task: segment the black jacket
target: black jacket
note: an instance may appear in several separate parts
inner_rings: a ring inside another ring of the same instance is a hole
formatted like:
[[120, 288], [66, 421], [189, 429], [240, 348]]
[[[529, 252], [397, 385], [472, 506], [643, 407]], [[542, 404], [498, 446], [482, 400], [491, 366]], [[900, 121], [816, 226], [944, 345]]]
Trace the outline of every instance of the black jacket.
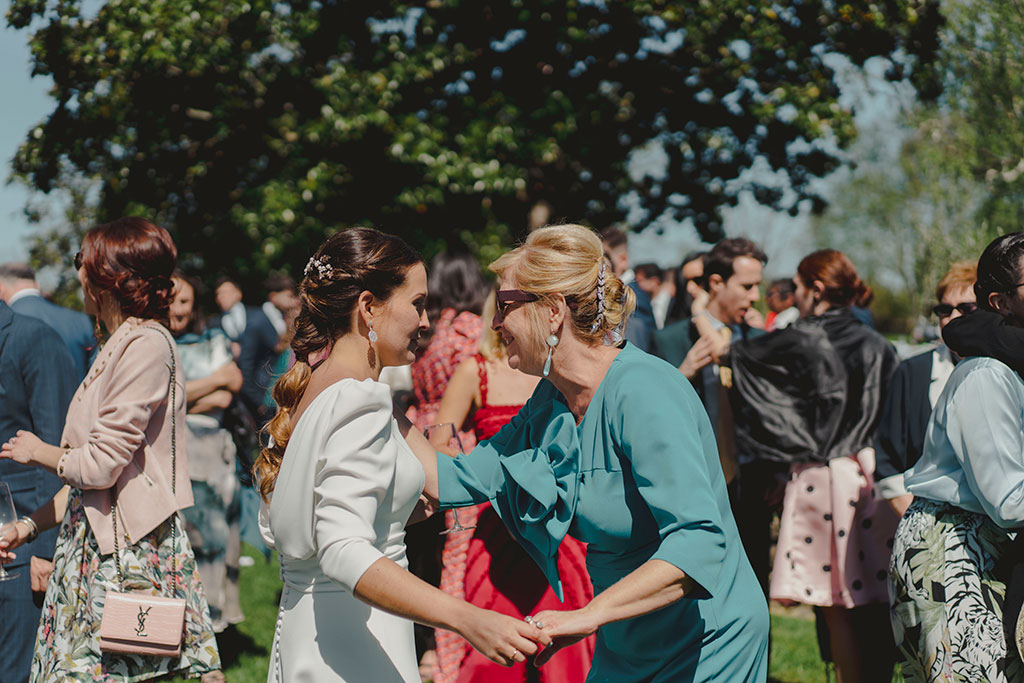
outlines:
[[1024, 377], [1024, 327], [1020, 327], [1009, 322], [999, 314], [982, 309], [949, 322], [943, 330], [943, 339], [949, 348], [961, 357], [978, 356], [992, 357], [1002, 362]]
[[803, 318], [789, 327], [755, 339], [734, 344], [731, 351], [735, 391], [731, 392], [737, 432], [737, 450], [760, 459], [779, 462], [826, 462], [834, 458], [852, 455], [872, 443], [888, 384], [898, 364], [896, 350], [877, 332], [855, 319], [848, 309], [839, 309], [820, 316]]
[[885, 401], [875, 440], [876, 464], [874, 475], [876, 481], [905, 472], [918, 461], [922, 453], [925, 436], [932, 410], [929, 396], [935, 350], [930, 350], [907, 359], [900, 364], [892, 379]]

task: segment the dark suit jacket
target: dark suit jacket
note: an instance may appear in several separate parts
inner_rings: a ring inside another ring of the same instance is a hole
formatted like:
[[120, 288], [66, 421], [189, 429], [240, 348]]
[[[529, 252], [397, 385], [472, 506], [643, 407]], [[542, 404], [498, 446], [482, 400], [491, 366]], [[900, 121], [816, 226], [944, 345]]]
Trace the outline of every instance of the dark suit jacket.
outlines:
[[70, 352], [76, 373], [76, 385], [84, 378], [89, 366], [93, 351], [97, 345], [91, 320], [86, 314], [59, 306], [36, 294], [32, 294], [18, 299], [10, 308], [16, 313], [41, 320], [57, 331]]
[[[7, 441], [20, 429], [32, 431], [46, 443], [59, 444], [68, 407], [77, 383], [71, 355], [61, 338], [53, 328], [34, 318], [15, 313], [0, 300], [0, 441]], [[36, 540], [17, 549], [17, 558], [5, 566], [18, 577], [0, 584], [0, 681], [28, 681], [34, 641], [39, 619], [39, 610], [34, 604], [29, 582], [29, 561], [32, 556], [52, 558], [58, 529], [54, 528], [41, 534]], [[0, 480], [9, 484], [18, 517], [29, 514], [52, 498], [63, 485], [57, 476], [40, 467], [29, 467], [4, 458], [0, 463]]]
[[651, 352], [652, 336], [657, 329], [650, 295], [643, 291], [634, 280], [628, 286], [634, 291], [636, 299], [636, 307], [634, 312], [627, 321], [625, 336], [628, 341], [642, 350], [647, 352]]
[[876, 481], [905, 472], [919, 460], [923, 450], [923, 444], [932, 409], [929, 399], [934, 351], [929, 350], [901, 362], [891, 380], [884, 404], [875, 440], [876, 465], [874, 476]]
[[[0, 301], [0, 442], [9, 439], [20, 429], [31, 431], [46, 443], [59, 444], [68, 407], [77, 385], [71, 355], [55, 330], [39, 320], [13, 312], [9, 306]], [[5, 459], [0, 461], [0, 479], [8, 483], [11, 488], [19, 516], [30, 513], [50, 499], [63, 486], [58, 477], [40, 467], [28, 466]], [[51, 557], [56, 529], [43, 533], [34, 543], [22, 547], [14, 564], [25, 563], [32, 554]]]
[[[238, 397], [253, 416], [262, 424], [269, 418], [264, 403], [264, 397], [271, 384], [274, 363], [277, 357], [276, 347], [280, 336], [260, 307], [246, 306], [246, 327], [238, 337], [231, 340], [240, 344], [240, 355], [236, 361], [243, 376], [243, 384]], [[223, 330], [223, 315], [218, 315], [210, 322], [211, 326]]]
[[[654, 331], [652, 338], [651, 353], [660, 357], [678, 368], [683, 362], [687, 354], [699, 337], [696, 326], [692, 325], [690, 317], [668, 325], [661, 329]], [[698, 376], [692, 382], [705, 407], [717, 435], [718, 415], [718, 388], [719, 380], [709, 364], [703, 368]], [[735, 336], [735, 325], [733, 340], [750, 339], [764, 334], [763, 330], [754, 329], [743, 323], [739, 328], [739, 336]]]

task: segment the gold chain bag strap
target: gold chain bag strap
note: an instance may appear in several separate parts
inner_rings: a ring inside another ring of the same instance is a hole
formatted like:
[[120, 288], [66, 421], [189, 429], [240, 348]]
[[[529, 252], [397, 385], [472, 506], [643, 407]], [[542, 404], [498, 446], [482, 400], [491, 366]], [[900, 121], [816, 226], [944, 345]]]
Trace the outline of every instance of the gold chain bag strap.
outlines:
[[[121, 564], [121, 555], [118, 539], [116, 488], [111, 490], [114, 543], [114, 556], [120, 591], [107, 590], [98, 639], [102, 651], [115, 653], [180, 657], [182, 647], [186, 603], [184, 599], [152, 595], [142, 591], [124, 592], [124, 576]], [[172, 480], [172, 495], [176, 494], [176, 367], [172, 342], [162, 330], [158, 330], [168, 343], [171, 358], [170, 389]], [[171, 517], [172, 552], [173, 550], [170, 595], [177, 596], [179, 575], [176, 512]]]

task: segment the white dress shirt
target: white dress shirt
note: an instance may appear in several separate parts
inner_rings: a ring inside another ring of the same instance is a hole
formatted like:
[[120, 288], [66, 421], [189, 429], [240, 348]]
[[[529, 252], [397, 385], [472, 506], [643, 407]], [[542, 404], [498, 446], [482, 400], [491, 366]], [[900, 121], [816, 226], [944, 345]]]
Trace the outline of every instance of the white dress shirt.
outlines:
[[1024, 381], [1006, 365], [992, 358], [975, 357], [960, 362], [953, 371], [932, 413], [921, 458], [905, 475], [907, 492], [932, 501], [949, 503], [969, 511], [985, 514], [1002, 527], [1009, 528], [1024, 525]]
[[247, 320], [247, 315], [245, 307], [242, 302], [238, 302], [225, 313], [222, 318], [222, 327], [227, 336], [233, 341], [237, 341], [246, 328]]
[[16, 292], [8, 299], [7, 303], [10, 307], [18, 300], [31, 296], [42, 296], [41, 290], [34, 288], [25, 288]]

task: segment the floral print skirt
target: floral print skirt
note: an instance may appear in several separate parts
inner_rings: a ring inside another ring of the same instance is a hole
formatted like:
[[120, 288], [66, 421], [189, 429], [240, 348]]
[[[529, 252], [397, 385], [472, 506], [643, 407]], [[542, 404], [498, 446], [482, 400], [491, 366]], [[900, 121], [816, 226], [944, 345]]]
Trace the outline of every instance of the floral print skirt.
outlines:
[[[142, 681], [172, 673], [193, 678], [220, 669], [221, 663], [209, 612], [189, 542], [179, 516], [175, 515], [133, 545], [121, 548], [121, 559], [124, 576], [123, 588], [119, 583], [113, 554], [102, 557], [85, 515], [81, 492], [72, 488], [56, 545], [53, 570], [45, 596], [31, 671], [31, 681], [41, 683], [53, 681]], [[177, 525], [176, 538], [180, 575], [178, 595], [186, 600], [184, 643], [180, 658], [102, 653], [97, 639], [107, 590], [145, 590], [166, 595], [172, 564], [172, 524]]]
[[898, 527], [890, 567], [890, 617], [901, 661], [904, 680], [908, 683], [939, 681], [1024, 681], [1024, 667], [1012, 644], [1008, 648], [1003, 623], [1003, 608], [1009, 567], [1005, 560], [1011, 544], [1011, 536], [988, 517], [946, 504], [915, 498]]

